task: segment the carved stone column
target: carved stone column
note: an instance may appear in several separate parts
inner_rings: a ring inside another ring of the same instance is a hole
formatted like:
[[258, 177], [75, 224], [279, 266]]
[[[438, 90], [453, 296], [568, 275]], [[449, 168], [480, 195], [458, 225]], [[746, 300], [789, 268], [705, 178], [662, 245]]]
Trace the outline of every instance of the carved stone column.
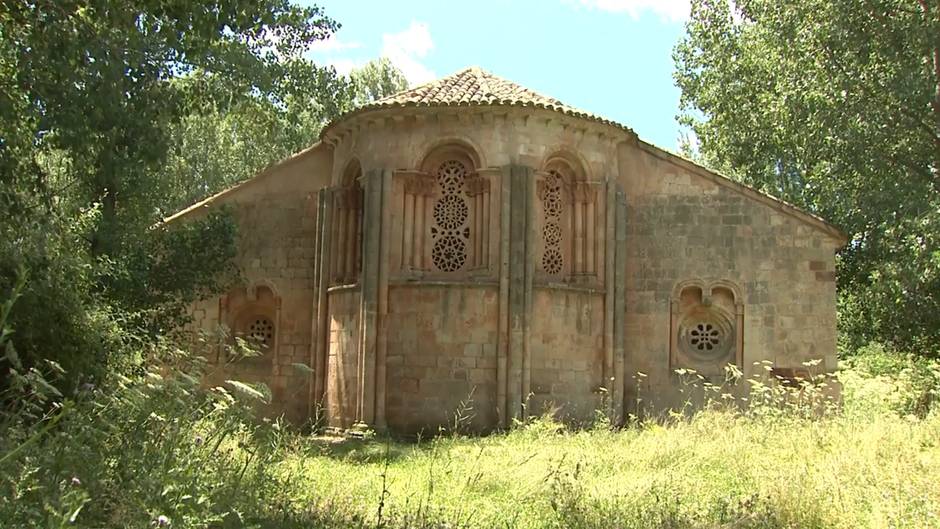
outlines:
[[606, 241], [605, 258], [605, 317], [603, 381], [602, 385], [610, 391], [611, 419], [616, 423], [622, 421], [626, 389], [625, 370], [625, 292], [626, 266], [626, 205], [625, 196], [615, 181], [608, 181], [605, 196], [606, 209], [605, 224]]
[[420, 172], [400, 172], [397, 176], [403, 180], [402, 229], [401, 254], [402, 270], [406, 272], [422, 272], [428, 270], [427, 252], [429, 251], [426, 242], [428, 230], [428, 215], [430, 210], [435, 183], [431, 176]]
[[626, 319], [626, 299], [627, 233], [627, 216], [628, 212], [625, 194], [618, 188], [615, 194], [615, 205], [610, 203], [608, 207], [615, 207], [615, 241], [614, 274], [607, 280], [614, 283], [613, 295], [614, 321], [613, 337], [614, 343], [614, 376], [615, 380], [613, 396], [615, 422], [622, 422], [625, 403], [626, 385], [625, 375], [626, 337], [625, 329]]
[[573, 275], [588, 278], [597, 278], [596, 247], [597, 243], [595, 223], [596, 219], [595, 213], [597, 192], [594, 184], [583, 182], [576, 182], [573, 186], [572, 193], [573, 203], [573, 235], [574, 239], [573, 258]]
[[361, 267], [361, 260], [362, 190], [360, 186], [356, 185], [333, 190], [333, 224], [336, 230], [333, 237], [332, 252], [331, 282], [335, 284], [356, 283]]
[[312, 390], [310, 401], [312, 417], [318, 406], [324, 405], [326, 386], [327, 357], [329, 344], [328, 297], [328, 289], [331, 279], [331, 267], [333, 262], [331, 252], [333, 245], [332, 231], [334, 202], [333, 191], [329, 189], [322, 189], [318, 192], [317, 239], [317, 255], [315, 261], [315, 274], [314, 321], [312, 336], [314, 352]]
[[470, 199], [472, 224], [471, 233], [472, 247], [471, 258], [471, 269], [488, 269], [490, 222], [489, 218], [490, 182], [488, 178], [479, 174], [475, 174], [466, 180], [465, 186], [467, 195]]

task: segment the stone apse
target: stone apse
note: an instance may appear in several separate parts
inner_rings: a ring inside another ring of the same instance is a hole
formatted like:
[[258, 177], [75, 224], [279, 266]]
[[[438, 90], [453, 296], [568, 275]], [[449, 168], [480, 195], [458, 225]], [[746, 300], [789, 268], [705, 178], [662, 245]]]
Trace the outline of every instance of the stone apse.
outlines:
[[600, 408], [619, 420], [641, 401], [653, 409], [675, 405], [682, 397], [676, 369], [690, 369], [719, 382], [730, 363], [751, 375], [760, 361], [782, 370], [798, 370], [806, 360], [820, 360], [822, 370], [835, 369], [835, 302], [834, 253], [845, 237], [824, 221], [643, 142], [627, 127], [576, 110], [474, 68], [355, 110], [326, 127], [319, 143], [250, 180], [175, 215], [169, 222], [197, 216], [224, 203], [230, 206], [240, 227], [239, 262], [245, 279], [224, 296], [195, 304], [193, 328], [208, 330], [221, 325], [261, 345], [262, 356], [229, 364], [220, 346], [210, 359], [224, 376], [268, 383], [274, 394], [272, 410], [300, 421], [317, 416], [329, 426], [346, 429], [358, 424], [404, 432], [430, 430], [451, 423], [458, 412], [471, 417], [471, 428], [482, 431], [508, 426], [511, 420], [551, 409], [570, 422], [589, 421]]

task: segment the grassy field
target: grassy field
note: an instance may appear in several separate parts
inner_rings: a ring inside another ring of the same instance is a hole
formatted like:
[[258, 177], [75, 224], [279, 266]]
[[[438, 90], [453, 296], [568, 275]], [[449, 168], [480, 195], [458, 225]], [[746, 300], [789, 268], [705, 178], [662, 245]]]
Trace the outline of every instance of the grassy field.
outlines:
[[477, 439], [447, 437], [413, 445], [382, 440], [363, 441], [309, 440], [301, 443], [282, 466], [296, 492], [294, 499], [343, 520], [411, 527], [768, 527], [843, 527], [940, 527], [940, 415], [921, 420], [883, 414], [839, 417], [817, 421], [794, 418], [742, 418], [726, 412], [707, 412], [666, 425], [652, 424], [616, 432], [602, 430], [565, 432], [549, 421], [536, 421], [512, 433]]
[[354, 525], [417, 527], [619, 527], [890, 528], [940, 527], [940, 413], [920, 417], [904, 411], [915, 383], [895, 377], [880, 377], [849, 370], [842, 373], [844, 404], [820, 419], [768, 387], [756, 388], [751, 397], [766, 389], [766, 398], [745, 412], [715, 409], [648, 422], [617, 431], [602, 427], [584, 431], [569, 431], [547, 418], [536, 419], [510, 432], [482, 438], [444, 436], [414, 444], [387, 439], [347, 440], [324, 438], [299, 439], [281, 466], [285, 482], [294, 483], [295, 501]]
[[625, 429], [610, 429], [602, 420], [591, 430], [571, 431], [547, 418], [531, 420], [504, 433], [479, 438], [448, 434], [418, 442], [377, 437], [363, 441], [306, 435], [278, 421], [259, 421], [249, 410], [264, 392], [234, 381], [207, 390], [183, 371], [118, 380], [107, 390], [93, 390], [80, 400], [63, 402], [57, 413], [37, 423], [25, 413], [0, 417], [0, 528], [64, 527], [307, 528], [602, 528], [940, 528], [940, 363], [904, 363], [875, 354], [869, 365], [840, 372], [844, 405], [820, 411], [812, 389], [796, 393], [776, 385], [752, 386], [747, 407], [722, 408], [725, 398], [703, 411], [635, 422]]

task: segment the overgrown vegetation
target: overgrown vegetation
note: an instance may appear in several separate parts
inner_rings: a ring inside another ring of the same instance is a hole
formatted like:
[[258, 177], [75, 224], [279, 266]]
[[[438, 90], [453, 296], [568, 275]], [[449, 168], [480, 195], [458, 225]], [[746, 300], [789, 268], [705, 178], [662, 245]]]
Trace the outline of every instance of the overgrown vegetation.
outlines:
[[934, 475], [940, 468], [940, 417], [936, 413], [921, 421], [890, 414], [846, 414], [821, 420], [780, 412], [742, 417], [728, 411], [710, 410], [685, 418], [639, 424], [618, 432], [604, 429], [570, 432], [550, 420], [535, 420], [510, 433], [481, 439], [443, 437], [418, 445], [376, 442], [312, 446], [306, 441], [288, 457], [284, 472], [304, 476], [302, 499], [350, 519], [363, 518], [377, 524], [381, 520], [394, 527], [556, 527], [692, 528], [705, 527], [776, 528], [940, 527], [940, 489]]
[[[159, 223], [165, 216], [251, 175], [263, 167], [312, 144], [323, 124], [355, 105], [405, 87], [403, 77], [386, 61], [375, 61], [345, 77], [304, 57], [312, 43], [328, 37], [339, 26], [318, 7], [299, 7], [286, 0], [177, 2], [162, 0], [122, 1], [0, 2], [0, 295], [5, 299], [23, 271], [28, 276], [9, 322], [22, 364], [30, 368], [55, 360], [69, 375], [53, 381], [65, 395], [111, 371], [134, 369], [141, 350], [184, 322], [187, 302], [231, 285], [238, 275], [233, 263], [237, 230], [225, 210], [170, 230]], [[0, 391], [10, 383], [6, 364], [0, 363]]]
[[[264, 389], [229, 380], [223, 387], [201, 389], [196, 378], [204, 367], [198, 359], [162, 343], [147, 349], [146, 372], [134, 377], [117, 376], [101, 387], [87, 387], [65, 400], [35, 372], [16, 372], [14, 388], [23, 406], [0, 416], [0, 517], [6, 527], [354, 527], [686, 528], [705, 527], [772, 528], [940, 527], [940, 408], [921, 406], [940, 397], [940, 364], [910, 358], [899, 371], [895, 356], [873, 349], [857, 356], [841, 374], [846, 402], [838, 407], [814, 381], [793, 389], [754, 379], [749, 405], [742, 408], [712, 387], [713, 405], [695, 414], [676, 413], [614, 429], [600, 416], [595, 427], [573, 432], [547, 416], [517, 424], [511, 431], [478, 439], [450, 433], [419, 441], [380, 438], [354, 440], [304, 435], [277, 422], [253, 419], [250, 406], [267, 398]], [[689, 390], [702, 389], [691, 373]]]

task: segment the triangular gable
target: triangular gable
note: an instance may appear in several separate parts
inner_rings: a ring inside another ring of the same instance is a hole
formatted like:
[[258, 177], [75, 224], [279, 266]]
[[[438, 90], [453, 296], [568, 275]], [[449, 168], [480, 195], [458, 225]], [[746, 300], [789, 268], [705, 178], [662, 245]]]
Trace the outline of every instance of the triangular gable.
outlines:
[[681, 156], [638, 139], [638, 147], [647, 154], [678, 166], [692, 173], [705, 178], [716, 184], [768, 206], [801, 222], [835, 239], [843, 247], [848, 241], [848, 236], [836, 226], [813, 214], [773, 196], [748, 186], [698, 164]]
[[[296, 176], [284, 173], [294, 165], [303, 163], [318, 155], [330, 156], [329, 146], [321, 142], [317, 142], [312, 146], [264, 168], [254, 176], [240, 182], [186, 208], [164, 219], [163, 223], [170, 223], [204, 210], [212, 206], [225, 203], [239, 194], [251, 188], [272, 178]], [[328, 182], [330, 175], [328, 170], [325, 177]], [[309, 178], [313, 179], [317, 175], [311, 174]]]

